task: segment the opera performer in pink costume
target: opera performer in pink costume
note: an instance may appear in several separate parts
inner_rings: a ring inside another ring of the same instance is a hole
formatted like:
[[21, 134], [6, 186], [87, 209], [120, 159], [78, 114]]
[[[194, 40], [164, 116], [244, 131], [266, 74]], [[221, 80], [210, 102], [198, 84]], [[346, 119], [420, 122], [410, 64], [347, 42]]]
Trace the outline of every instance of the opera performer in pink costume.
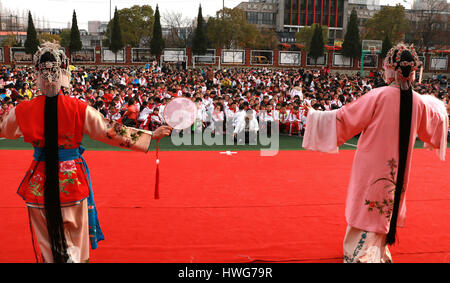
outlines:
[[416, 70], [421, 64], [412, 46], [399, 44], [389, 51], [384, 62], [386, 86], [374, 89], [351, 103], [337, 110], [329, 111], [317, 111], [308, 106], [307, 127], [303, 141], [303, 147], [310, 150], [337, 153], [339, 146], [349, 139], [361, 133], [355, 154], [347, 193], [345, 214], [348, 225], [344, 241], [344, 262], [393, 262], [387, 245], [395, 244], [396, 227], [403, 227], [406, 215], [405, 198], [409, 179], [412, 151], [417, 136], [424, 142], [426, 148], [436, 150], [440, 159], [445, 160], [448, 126], [448, 113], [444, 103], [431, 95], [420, 95], [412, 90]]
[[[17, 192], [24, 200], [28, 208], [33, 244], [37, 260], [47, 262], [87, 262], [89, 258], [89, 243], [92, 249], [97, 249], [97, 242], [104, 239], [98, 220], [88, 167], [82, 156], [84, 149], [81, 145], [83, 134], [87, 134], [93, 139], [115, 146], [147, 153], [152, 139], [158, 140], [170, 134], [171, 127], [162, 126], [153, 132], [127, 127], [107, 119], [99, 112], [81, 100], [60, 94], [61, 86], [69, 87], [70, 78], [69, 61], [64, 52], [60, 50], [59, 45], [47, 42], [42, 45], [34, 56], [38, 86], [44, 94], [29, 101], [22, 102], [6, 114], [0, 117], [0, 138], [16, 139], [21, 136], [34, 147], [34, 160], [21, 183]], [[36, 236], [37, 246], [34, 242]]]

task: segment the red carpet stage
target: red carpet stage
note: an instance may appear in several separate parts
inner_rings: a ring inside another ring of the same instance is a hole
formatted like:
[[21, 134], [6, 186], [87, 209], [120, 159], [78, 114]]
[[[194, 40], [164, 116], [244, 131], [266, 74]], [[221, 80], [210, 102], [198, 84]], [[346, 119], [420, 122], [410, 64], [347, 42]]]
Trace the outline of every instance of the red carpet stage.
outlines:
[[[90, 168], [100, 221], [106, 240], [99, 243], [99, 248], [91, 253], [91, 262], [241, 262], [258, 261], [281, 262], [342, 262], [342, 243], [345, 232], [344, 204], [354, 151], [344, 150], [337, 155], [303, 151], [281, 151], [274, 157], [261, 157], [259, 151], [241, 151], [231, 156], [210, 151], [160, 152], [161, 169], [160, 200], [154, 200], [155, 155], [120, 151], [87, 151], [84, 156]], [[390, 249], [395, 262], [450, 262], [450, 188], [448, 176], [450, 162], [442, 162], [432, 153], [417, 148], [413, 154], [412, 176], [407, 197], [408, 216], [405, 228], [400, 229], [398, 243]], [[0, 226], [2, 230], [0, 244], [0, 262], [33, 262], [34, 258], [27, 217], [27, 211], [22, 200], [15, 192], [32, 158], [32, 151], [0, 150]]]

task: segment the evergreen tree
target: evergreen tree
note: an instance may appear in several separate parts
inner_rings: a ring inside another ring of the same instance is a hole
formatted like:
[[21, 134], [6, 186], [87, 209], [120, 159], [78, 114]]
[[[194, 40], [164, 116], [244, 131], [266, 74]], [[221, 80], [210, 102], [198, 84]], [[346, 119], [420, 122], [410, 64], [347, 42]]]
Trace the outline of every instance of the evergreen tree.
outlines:
[[314, 24], [314, 31], [312, 39], [311, 39], [309, 55], [314, 59], [315, 59], [315, 65], [317, 62], [317, 58], [323, 56], [324, 52], [324, 44], [321, 25], [317, 24]]
[[350, 16], [349, 23], [348, 21], [347, 29], [342, 47], [342, 53], [345, 57], [354, 58], [360, 58], [362, 49], [361, 48], [361, 44], [359, 32], [358, 23], [357, 13], [355, 9], [353, 9]]
[[28, 17], [28, 21], [27, 36], [26, 40], [24, 44], [25, 49], [25, 53], [30, 54], [34, 54], [38, 50], [39, 42], [32, 18], [31, 13], [32, 12], [29, 12]]
[[386, 35], [382, 43], [382, 47], [381, 54], [382, 58], [385, 58], [388, 52], [392, 47], [392, 44], [388, 35], [386, 33]]
[[73, 13], [71, 32], [70, 35], [69, 51], [72, 53], [78, 51], [82, 49], [82, 43], [80, 38], [80, 34], [77, 23], [77, 19], [75, 9]]
[[200, 5], [199, 8], [197, 20], [197, 26], [194, 35], [192, 46], [192, 52], [195, 54], [205, 54], [207, 49], [207, 41], [205, 29], [205, 24], [204, 20], [202, 16], [202, 9]]
[[124, 46], [122, 38], [122, 34], [119, 19], [119, 15], [116, 7], [115, 9], [113, 21], [110, 43], [109, 49], [115, 54], [115, 61], [117, 64], [117, 52], [118, 52], [123, 49]]
[[160, 15], [158, 5], [155, 12], [154, 21], [152, 37], [150, 44], [151, 53], [157, 56], [161, 54], [163, 49], [164, 49], [165, 45], [164, 39], [162, 37], [162, 33], [160, 19]]

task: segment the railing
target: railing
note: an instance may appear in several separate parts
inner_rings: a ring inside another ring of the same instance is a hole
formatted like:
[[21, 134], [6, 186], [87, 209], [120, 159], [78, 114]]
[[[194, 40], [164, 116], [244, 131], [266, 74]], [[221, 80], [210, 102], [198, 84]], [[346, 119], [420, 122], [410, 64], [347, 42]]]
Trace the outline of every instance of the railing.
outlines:
[[[160, 56], [152, 55], [149, 48], [133, 48], [129, 46], [118, 52], [116, 61], [116, 54], [105, 48], [97, 47], [85, 47], [80, 51], [70, 54], [67, 48], [65, 50], [73, 65], [94, 65], [101, 66], [116, 65], [121, 66], [144, 65], [156, 61], [159, 66], [164, 62], [169, 64], [182, 62], [187, 67], [191, 68], [212, 67], [217, 68], [228, 67], [283, 68], [318, 68], [327, 67], [333, 70], [343, 70], [356, 71], [360, 69], [360, 59], [352, 59], [344, 57], [338, 51], [331, 49], [325, 49], [324, 56], [318, 58], [317, 62], [309, 56], [304, 49], [296, 51], [282, 50], [225, 49], [208, 49], [206, 54], [193, 54], [190, 48], [166, 48]], [[4, 46], [0, 48], [0, 64], [9, 65], [13, 64], [20, 65], [32, 65], [32, 56], [25, 53], [25, 48]], [[437, 57], [431, 54], [421, 54], [420, 58], [424, 65], [424, 72], [450, 73], [449, 55], [447, 54]], [[369, 58], [365, 58], [363, 66], [364, 71], [382, 70], [382, 60], [381, 55], [376, 55]]]

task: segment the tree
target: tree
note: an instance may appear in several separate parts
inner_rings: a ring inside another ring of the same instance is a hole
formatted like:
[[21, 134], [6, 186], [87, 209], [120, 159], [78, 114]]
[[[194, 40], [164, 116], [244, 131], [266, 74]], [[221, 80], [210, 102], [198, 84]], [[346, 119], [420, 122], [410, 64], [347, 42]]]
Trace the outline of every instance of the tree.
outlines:
[[63, 47], [69, 47], [70, 43], [70, 39], [71, 31], [70, 29], [63, 29], [60, 34], [61, 42], [60, 40], [60, 45]]
[[272, 50], [277, 49], [280, 43], [276, 34], [274, 30], [265, 28], [261, 28], [258, 32], [258, 35], [256, 39], [255, 44], [250, 48], [254, 49], [267, 50]]
[[204, 20], [202, 14], [202, 9], [200, 4], [197, 19], [197, 27], [196, 27], [193, 39], [192, 46], [192, 52], [195, 54], [204, 54], [206, 53], [207, 45], [207, 40], [205, 30], [205, 25]]
[[151, 55], [152, 54], [157, 56], [161, 54], [163, 49], [164, 49], [165, 45], [164, 39], [162, 37], [162, 30], [160, 20], [160, 15], [158, 5], [156, 8], [154, 19], [153, 29], [152, 38], [150, 42]]
[[2, 46], [19, 47], [21, 47], [21, 42], [17, 39], [16, 35], [12, 34], [9, 34], [2, 42]]
[[445, 1], [437, 0], [423, 0], [418, 3], [416, 7], [408, 13], [410, 17], [411, 29], [410, 37], [409, 41], [413, 42], [416, 47], [427, 49], [435, 44], [442, 45], [446, 45], [450, 36], [450, 29], [448, 28], [447, 17], [444, 12], [448, 10], [447, 5], [449, 4]]
[[54, 41], [60, 44], [61, 40], [61, 36], [56, 34], [44, 33], [40, 34], [39, 33], [38, 38], [39, 42], [42, 43], [45, 41], [54, 42]]
[[353, 58], [360, 58], [361, 54], [361, 43], [359, 34], [359, 30], [357, 20], [357, 13], [354, 8], [351, 13], [349, 21], [347, 27], [347, 31], [345, 35], [344, 40], [342, 47], [341, 53], [346, 57]]
[[[296, 40], [304, 45], [305, 45], [305, 49], [308, 53], [310, 50], [311, 40], [312, 40], [315, 28], [320, 25], [316, 24], [314, 24], [309, 27], [305, 27], [300, 29], [296, 34]], [[324, 41], [328, 41], [328, 27], [326, 26], [320, 26], [322, 30], [322, 37]]]
[[317, 58], [323, 56], [324, 52], [324, 44], [321, 26], [318, 24], [314, 24], [314, 30], [310, 45], [309, 51], [309, 55], [314, 59], [315, 59], [315, 65], [317, 62]]
[[80, 34], [77, 23], [77, 19], [75, 9], [73, 13], [73, 14], [71, 30], [70, 36], [69, 51], [72, 53], [78, 51], [82, 49], [82, 43], [80, 38]]
[[117, 63], [117, 54], [119, 51], [123, 49], [124, 45], [122, 40], [121, 27], [120, 25], [118, 12], [116, 7], [115, 9], [113, 21], [112, 29], [109, 48], [115, 55], [115, 63]]
[[207, 36], [210, 43], [213, 48], [250, 48], [255, 45], [259, 32], [255, 25], [248, 24], [246, 20], [246, 15], [244, 11], [238, 8], [229, 9], [229, 7], [216, 12], [216, 18], [209, 18], [207, 26]]
[[395, 6], [383, 6], [372, 18], [368, 19], [365, 25], [364, 39], [383, 40], [385, 37], [387, 35], [393, 43], [397, 43], [403, 40], [404, 35], [410, 28], [409, 21], [406, 17], [405, 13], [405, 9], [402, 5], [398, 4]]
[[28, 21], [27, 36], [24, 45], [25, 49], [25, 53], [30, 54], [35, 54], [38, 49], [39, 43], [39, 41], [37, 37], [37, 33], [35, 28], [31, 14], [29, 11], [28, 16]]
[[388, 35], [386, 35], [382, 43], [382, 47], [381, 54], [382, 58], [385, 58], [387, 54], [392, 47], [392, 44], [390, 40]]
[[[151, 37], [154, 18], [154, 12], [151, 6], [147, 5], [135, 5], [131, 7], [118, 10], [119, 22], [121, 29], [122, 38], [124, 45], [129, 45], [133, 47], [148, 46]], [[108, 23], [106, 34], [105, 35], [108, 40], [105, 41], [107, 47], [110, 43], [108, 42], [111, 37], [111, 32], [113, 25], [113, 19]]]
[[183, 48], [188, 46], [189, 41], [192, 41], [194, 27], [193, 29], [193, 21], [190, 19], [183, 16], [183, 13], [179, 12], [169, 12], [162, 15], [161, 19], [165, 26], [169, 28], [169, 34], [164, 37], [166, 47]]

